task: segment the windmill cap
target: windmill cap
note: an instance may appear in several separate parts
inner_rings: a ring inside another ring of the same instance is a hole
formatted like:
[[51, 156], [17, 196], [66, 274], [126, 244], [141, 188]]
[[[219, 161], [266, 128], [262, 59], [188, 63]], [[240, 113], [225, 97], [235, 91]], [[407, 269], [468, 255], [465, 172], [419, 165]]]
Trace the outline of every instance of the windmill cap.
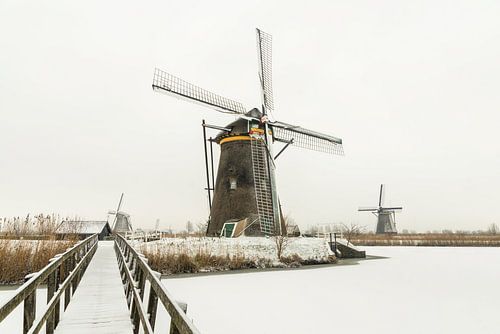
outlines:
[[[248, 119], [241, 117], [226, 126], [226, 128], [230, 128], [231, 130], [230, 132], [224, 131], [219, 132], [215, 138], [215, 142], [218, 143], [223, 139], [230, 136], [244, 135], [248, 135]], [[251, 110], [244, 114], [245, 117], [254, 118], [258, 120], [263, 116], [263, 113], [256, 108], [251, 109]]]

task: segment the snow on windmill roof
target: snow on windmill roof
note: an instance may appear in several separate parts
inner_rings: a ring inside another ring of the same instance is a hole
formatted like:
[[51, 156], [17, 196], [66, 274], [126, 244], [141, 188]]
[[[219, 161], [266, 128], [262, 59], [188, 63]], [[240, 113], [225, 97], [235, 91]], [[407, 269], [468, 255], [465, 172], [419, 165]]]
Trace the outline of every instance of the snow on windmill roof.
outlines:
[[56, 230], [56, 233], [63, 234], [61, 233], [84, 234], [93, 234], [102, 232], [107, 225], [109, 230], [111, 230], [107, 221], [63, 221]]

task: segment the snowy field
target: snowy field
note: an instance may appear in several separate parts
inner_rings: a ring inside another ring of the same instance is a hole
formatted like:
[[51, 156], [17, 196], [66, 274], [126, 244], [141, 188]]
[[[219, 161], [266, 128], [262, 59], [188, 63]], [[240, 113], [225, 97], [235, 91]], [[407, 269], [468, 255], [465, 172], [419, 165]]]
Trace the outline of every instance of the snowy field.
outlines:
[[[336, 266], [324, 268], [220, 275], [164, 280], [165, 284], [175, 297], [188, 303], [188, 313], [202, 333], [331, 333], [335, 332], [356, 333], [467, 333], [500, 334], [500, 248], [365, 247], [368, 254], [391, 257], [386, 259], [366, 260], [356, 265]], [[164, 313], [157, 326], [166, 328], [168, 320]]]

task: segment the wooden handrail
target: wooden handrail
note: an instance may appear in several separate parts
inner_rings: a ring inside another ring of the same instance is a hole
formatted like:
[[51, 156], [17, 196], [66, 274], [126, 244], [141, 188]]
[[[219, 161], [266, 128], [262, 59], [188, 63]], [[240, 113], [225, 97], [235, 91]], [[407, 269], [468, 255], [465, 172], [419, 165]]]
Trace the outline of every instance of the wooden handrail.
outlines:
[[[14, 295], [5, 301], [0, 307], [0, 322], [4, 320], [17, 306], [24, 302], [23, 333], [38, 333], [46, 323], [46, 334], [52, 334], [60, 319], [60, 299], [64, 292], [64, 310], [66, 309], [80, 281], [82, 276], [85, 271], [97, 248], [98, 235], [94, 234], [86, 239], [79, 242], [64, 253], [57, 255], [42, 269], [38, 272], [33, 274], [27, 275], [25, 283], [16, 290]], [[47, 308], [45, 312], [37, 318], [36, 315], [36, 293], [37, 287], [45, 282], [47, 283]]]
[[[122, 236], [117, 234], [115, 240], [115, 249], [117, 254], [118, 262], [130, 311], [135, 333], [139, 333], [139, 325], [143, 328], [144, 333], [148, 334], [153, 333], [156, 321], [156, 312], [159, 299], [171, 317], [170, 334], [200, 334], [198, 330], [186, 315], [186, 305], [176, 302], [161, 282], [158, 274], [150, 268], [145, 257], [134, 249]], [[148, 280], [150, 284], [149, 294], [147, 304], [147, 310], [145, 309], [144, 298], [145, 285]]]

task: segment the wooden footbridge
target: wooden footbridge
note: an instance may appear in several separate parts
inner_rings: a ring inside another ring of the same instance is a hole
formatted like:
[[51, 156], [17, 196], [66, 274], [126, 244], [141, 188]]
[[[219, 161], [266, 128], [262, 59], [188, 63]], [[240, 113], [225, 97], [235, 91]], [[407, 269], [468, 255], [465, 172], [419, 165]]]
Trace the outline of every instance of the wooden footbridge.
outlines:
[[[19, 307], [23, 307], [23, 323], [19, 325], [19, 333], [22, 326], [23, 333], [38, 333], [44, 329], [46, 334], [57, 333], [154, 333], [159, 300], [171, 318], [170, 334], [200, 333], [186, 315], [187, 306], [174, 300], [160, 280], [159, 274], [155, 272], [148, 266], [146, 258], [135, 250], [123, 237], [117, 235], [114, 241], [98, 241], [98, 236], [94, 235], [75, 245], [64, 253], [57, 256], [42, 270], [27, 277], [25, 283], [17, 289], [14, 295], [0, 305], [0, 322]], [[44, 308], [37, 313], [37, 288], [43, 284], [47, 285], [47, 301]]]

